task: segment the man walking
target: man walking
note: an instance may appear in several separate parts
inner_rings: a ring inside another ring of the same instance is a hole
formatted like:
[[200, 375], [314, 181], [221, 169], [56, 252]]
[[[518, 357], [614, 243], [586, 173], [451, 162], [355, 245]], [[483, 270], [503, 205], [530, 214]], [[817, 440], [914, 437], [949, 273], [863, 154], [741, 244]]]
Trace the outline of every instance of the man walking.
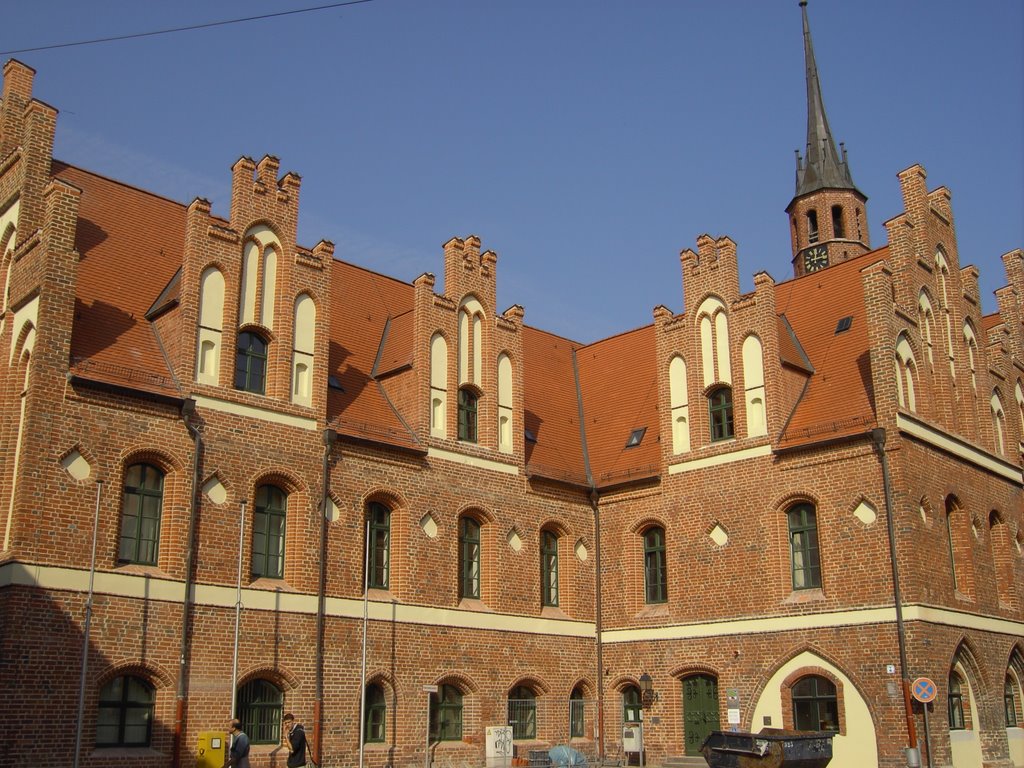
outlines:
[[306, 755], [307, 747], [306, 737], [303, 726], [300, 722], [296, 721], [292, 713], [286, 713], [283, 719], [286, 741], [289, 752], [287, 760], [287, 768], [301, 768], [307, 765], [307, 759]]

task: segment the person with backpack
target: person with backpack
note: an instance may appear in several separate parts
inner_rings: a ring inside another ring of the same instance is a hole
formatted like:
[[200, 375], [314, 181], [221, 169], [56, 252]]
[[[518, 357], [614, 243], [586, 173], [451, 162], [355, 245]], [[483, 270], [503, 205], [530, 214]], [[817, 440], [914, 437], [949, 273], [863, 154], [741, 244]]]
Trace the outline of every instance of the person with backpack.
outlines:
[[286, 742], [289, 752], [287, 760], [287, 768], [301, 768], [307, 765], [307, 743], [303, 725], [295, 719], [293, 713], [286, 713], [283, 720]]

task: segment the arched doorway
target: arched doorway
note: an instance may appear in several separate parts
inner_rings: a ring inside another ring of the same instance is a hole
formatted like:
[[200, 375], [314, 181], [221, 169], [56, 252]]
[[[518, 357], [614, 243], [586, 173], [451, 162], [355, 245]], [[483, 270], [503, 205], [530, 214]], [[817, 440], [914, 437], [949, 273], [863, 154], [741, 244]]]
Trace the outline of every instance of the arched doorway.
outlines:
[[718, 689], [717, 679], [713, 676], [705, 674], [697, 674], [682, 679], [682, 695], [685, 755], [700, 755], [700, 748], [706, 737], [713, 731], [720, 729]]

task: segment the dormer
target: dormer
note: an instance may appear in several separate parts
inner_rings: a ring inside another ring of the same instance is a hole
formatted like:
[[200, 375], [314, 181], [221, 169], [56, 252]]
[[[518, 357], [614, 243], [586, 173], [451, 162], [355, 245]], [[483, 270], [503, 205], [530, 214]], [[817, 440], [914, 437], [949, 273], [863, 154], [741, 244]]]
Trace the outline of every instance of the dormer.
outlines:
[[415, 357], [423, 362], [416, 367], [427, 373], [421, 377], [422, 431], [429, 442], [450, 450], [492, 453], [497, 460], [522, 462], [523, 451], [522, 388], [520, 367], [522, 358], [522, 307], [514, 306], [502, 313], [495, 311], [497, 255], [491, 251], [480, 252], [480, 238], [473, 236], [451, 239], [444, 245], [445, 273], [444, 293], [435, 294], [433, 275], [425, 275], [416, 280]]
[[285, 405], [320, 411], [325, 407], [327, 342], [324, 320], [328, 315], [330, 266], [334, 245], [323, 241], [310, 251], [295, 244], [300, 178], [292, 172], [278, 178], [279, 160], [269, 155], [258, 163], [244, 157], [234, 164], [230, 221], [224, 221], [211, 215], [209, 202], [199, 199], [189, 206], [182, 289], [183, 316], [196, 321], [194, 356], [185, 362], [186, 374], [200, 390], [209, 387], [211, 395], [242, 399], [256, 407]]

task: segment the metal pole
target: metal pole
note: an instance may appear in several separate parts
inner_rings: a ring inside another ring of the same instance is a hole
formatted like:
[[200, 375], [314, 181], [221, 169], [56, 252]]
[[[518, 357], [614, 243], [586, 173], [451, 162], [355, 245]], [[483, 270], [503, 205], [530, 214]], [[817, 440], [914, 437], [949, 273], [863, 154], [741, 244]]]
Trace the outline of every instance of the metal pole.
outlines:
[[231, 694], [231, 720], [236, 719], [238, 664], [239, 639], [240, 631], [240, 618], [242, 606], [242, 599], [241, 594], [244, 536], [247, 500], [241, 500], [240, 507], [239, 542], [238, 549], [236, 590], [235, 617], [234, 643]]
[[[884, 428], [879, 427], [871, 430], [871, 437], [879, 457], [882, 471], [888, 535], [893, 584], [893, 590], [896, 618], [898, 647], [901, 667], [901, 677], [908, 734], [909, 750], [917, 750], [916, 727], [912, 710], [909, 686], [909, 667], [906, 650], [905, 628], [903, 618], [901, 590], [899, 576], [892, 490], [887, 455], [885, 450], [886, 432]], [[908, 750], [908, 762], [911, 757]]]
[[370, 551], [370, 520], [367, 516], [365, 531], [364, 582], [363, 618], [362, 637], [362, 655], [360, 685], [359, 756], [359, 768], [363, 768], [364, 762], [365, 736], [365, 724], [366, 688], [365, 683], [367, 659], [368, 594]]
[[424, 768], [430, 768], [430, 753], [429, 749], [430, 743], [430, 716], [429, 712], [430, 708], [430, 701], [431, 693], [427, 692], [426, 724], [425, 759]]
[[95, 571], [100, 502], [103, 480], [96, 480], [96, 487], [94, 521], [88, 593], [85, 609], [85, 613], [78, 708], [78, 721], [73, 766], [78, 768], [79, 764], [83, 728], [85, 687], [87, 674], [88, 654], [91, 624]]
[[323, 483], [320, 510], [320, 527], [317, 616], [316, 621], [316, 677], [314, 715], [314, 745], [315, 762], [319, 765], [322, 761], [323, 692], [324, 684], [324, 648], [326, 589], [327, 523], [330, 479], [329, 475], [330, 467], [329, 461], [332, 448], [338, 435], [333, 429], [325, 429], [323, 433], [324, 450], [322, 471]]
[[922, 703], [924, 714], [924, 723], [925, 739], [927, 754], [927, 764], [928, 768], [933, 768], [932, 757], [928, 711], [929, 705], [928, 703]]

